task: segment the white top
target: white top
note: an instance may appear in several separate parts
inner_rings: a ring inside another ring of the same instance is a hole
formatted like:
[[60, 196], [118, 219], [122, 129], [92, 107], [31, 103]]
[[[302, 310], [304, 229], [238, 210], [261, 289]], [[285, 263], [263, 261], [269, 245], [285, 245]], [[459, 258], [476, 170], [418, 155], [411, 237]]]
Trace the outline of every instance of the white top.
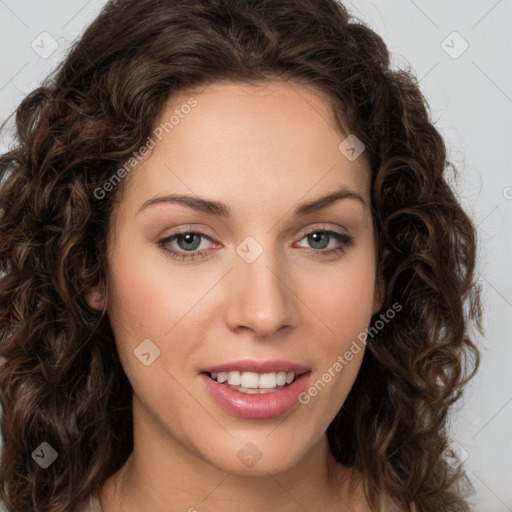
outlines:
[[99, 500], [96, 495], [92, 494], [91, 493], [90, 500], [88, 506], [85, 510], [85, 512], [102, 512], [102, 509]]

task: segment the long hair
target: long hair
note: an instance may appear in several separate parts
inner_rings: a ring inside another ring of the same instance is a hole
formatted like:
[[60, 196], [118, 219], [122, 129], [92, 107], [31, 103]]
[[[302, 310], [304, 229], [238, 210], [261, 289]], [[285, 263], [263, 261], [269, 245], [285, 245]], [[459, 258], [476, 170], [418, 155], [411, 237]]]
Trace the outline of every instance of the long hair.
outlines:
[[[222, 81], [256, 83], [275, 79], [314, 86], [328, 96], [339, 132], [362, 140], [371, 170], [371, 194], [379, 267], [385, 283], [383, 311], [398, 303], [402, 310], [382, 329], [375, 329], [353, 389], [327, 431], [330, 449], [337, 461], [361, 471], [369, 503], [379, 511], [385, 495], [404, 508], [414, 501], [418, 512], [469, 510], [461, 485], [464, 470], [447, 465], [443, 453], [448, 446], [447, 421], [449, 410], [479, 366], [479, 353], [470, 328], [475, 325], [482, 331], [479, 287], [475, 279], [476, 231], [447, 182], [449, 164], [443, 139], [430, 120], [429, 107], [411, 71], [391, 69], [389, 51], [381, 38], [334, 0], [110, 0], [69, 52], [62, 64], [20, 103], [16, 111], [16, 142], [0, 159], [0, 356], [3, 360], [0, 373], [2, 455], [0, 465], [0, 494], [10, 512], [82, 512], [91, 492], [95, 492], [123, 465], [133, 448], [131, 387], [120, 364], [106, 310], [96, 311], [87, 304], [86, 295], [93, 286], [106, 282], [109, 217], [123, 184], [100, 196], [97, 191], [144, 145], [169, 97], [190, 88]], [[42, 443], [48, 443], [59, 456], [47, 469], [36, 462]], [[370, 328], [380, 320], [378, 313], [372, 318]]]

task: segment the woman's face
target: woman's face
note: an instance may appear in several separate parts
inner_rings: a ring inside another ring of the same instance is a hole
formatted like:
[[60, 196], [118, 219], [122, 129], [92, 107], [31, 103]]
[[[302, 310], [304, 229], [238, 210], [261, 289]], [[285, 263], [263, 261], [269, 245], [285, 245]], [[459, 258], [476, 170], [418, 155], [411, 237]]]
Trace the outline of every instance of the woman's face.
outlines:
[[[135, 435], [148, 451], [184, 457], [238, 474], [274, 472], [292, 467], [325, 441], [325, 431], [344, 402], [360, 368], [365, 346], [348, 361], [344, 356], [381, 306], [376, 291], [375, 247], [369, 196], [370, 172], [366, 161], [338, 148], [345, 138], [335, 130], [327, 102], [310, 88], [271, 81], [263, 85], [215, 84], [195, 94], [175, 96], [160, 118], [167, 128], [156, 127], [153, 152], [127, 177], [120, 203], [113, 216], [109, 249], [108, 312], [122, 364], [134, 390]], [[338, 200], [321, 202], [320, 198], [340, 192]]]

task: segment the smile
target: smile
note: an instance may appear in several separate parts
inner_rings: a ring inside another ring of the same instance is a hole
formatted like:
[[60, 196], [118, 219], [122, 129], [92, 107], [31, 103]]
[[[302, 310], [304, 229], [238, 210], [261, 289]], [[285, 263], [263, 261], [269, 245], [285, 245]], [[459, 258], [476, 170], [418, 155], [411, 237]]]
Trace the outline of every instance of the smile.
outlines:
[[[241, 365], [245, 367], [238, 370], [233, 370], [233, 365], [215, 368], [224, 371], [204, 371], [199, 374], [206, 388], [208, 394], [218, 406], [230, 414], [247, 419], [269, 419], [278, 417], [290, 411], [300, 404], [298, 398], [307, 388], [312, 372], [305, 367], [294, 365], [295, 372], [290, 365], [283, 369], [269, 372], [269, 365], [254, 364], [249, 362]], [[243, 371], [249, 366], [253, 370], [265, 366], [265, 371]], [[277, 363], [270, 366], [277, 367]]]

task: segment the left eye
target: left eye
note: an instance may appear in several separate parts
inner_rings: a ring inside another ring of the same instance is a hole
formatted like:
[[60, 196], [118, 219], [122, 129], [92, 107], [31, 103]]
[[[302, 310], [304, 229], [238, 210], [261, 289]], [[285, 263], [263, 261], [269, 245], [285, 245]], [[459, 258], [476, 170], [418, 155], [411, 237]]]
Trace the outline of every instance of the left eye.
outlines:
[[311, 232], [304, 236], [301, 240], [307, 239], [310, 244], [312, 244], [312, 248], [321, 250], [322, 249], [326, 249], [330, 242], [333, 238], [341, 242], [349, 243], [348, 236], [343, 234], [331, 231], [319, 230]]

